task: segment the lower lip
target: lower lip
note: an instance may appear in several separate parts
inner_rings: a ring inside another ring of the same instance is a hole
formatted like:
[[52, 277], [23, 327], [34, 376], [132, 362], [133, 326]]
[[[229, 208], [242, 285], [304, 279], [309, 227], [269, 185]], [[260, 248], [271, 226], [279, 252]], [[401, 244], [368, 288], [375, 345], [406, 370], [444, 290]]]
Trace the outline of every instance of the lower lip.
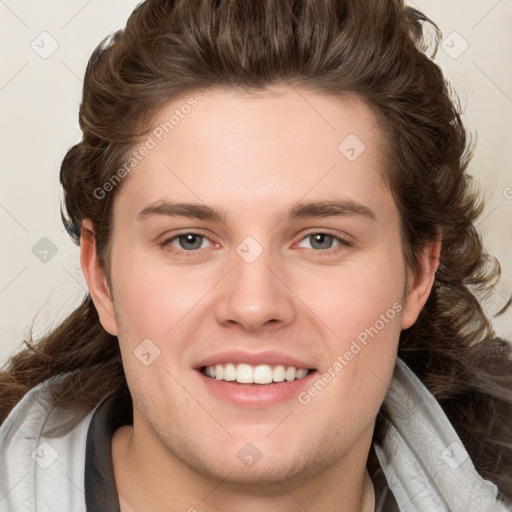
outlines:
[[302, 390], [308, 387], [315, 376], [317, 372], [313, 371], [303, 378], [289, 382], [275, 383], [262, 385], [256, 384], [249, 385], [218, 380], [204, 375], [199, 371], [196, 371], [210, 392], [218, 398], [234, 405], [241, 407], [258, 409], [259, 408], [265, 408], [285, 401], [297, 396]]

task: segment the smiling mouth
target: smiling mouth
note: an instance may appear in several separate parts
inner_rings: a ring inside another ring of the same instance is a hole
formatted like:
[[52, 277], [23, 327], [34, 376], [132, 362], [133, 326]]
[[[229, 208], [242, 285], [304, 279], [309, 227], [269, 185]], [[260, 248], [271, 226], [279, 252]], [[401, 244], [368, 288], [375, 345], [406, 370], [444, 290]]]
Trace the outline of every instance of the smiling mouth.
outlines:
[[304, 378], [315, 370], [304, 368], [297, 368], [293, 366], [283, 365], [251, 365], [243, 363], [228, 363], [224, 364], [218, 364], [211, 366], [202, 366], [199, 371], [205, 376], [215, 380], [230, 382], [234, 384], [250, 384], [265, 385], [286, 382], [290, 382]]

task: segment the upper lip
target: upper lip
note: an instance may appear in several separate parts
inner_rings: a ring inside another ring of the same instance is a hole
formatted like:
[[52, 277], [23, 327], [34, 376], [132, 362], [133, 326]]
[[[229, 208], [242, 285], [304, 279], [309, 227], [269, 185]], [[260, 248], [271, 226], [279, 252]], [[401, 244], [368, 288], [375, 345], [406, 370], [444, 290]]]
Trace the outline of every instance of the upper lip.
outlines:
[[298, 368], [314, 369], [315, 367], [310, 360], [300, 359], [284, 353], [273, 351], [247, 352], [246, 351], [235, 350], [233, 351], [226, 351], [214, 354], [198, 362], [195, 366], [198, 369], [208, 366], [214, 366], [217, 364], [223, 364], [232, 363], [236, 364], [243, 363], [254, 366], [261, 365], [276, 365], [291, 366]]

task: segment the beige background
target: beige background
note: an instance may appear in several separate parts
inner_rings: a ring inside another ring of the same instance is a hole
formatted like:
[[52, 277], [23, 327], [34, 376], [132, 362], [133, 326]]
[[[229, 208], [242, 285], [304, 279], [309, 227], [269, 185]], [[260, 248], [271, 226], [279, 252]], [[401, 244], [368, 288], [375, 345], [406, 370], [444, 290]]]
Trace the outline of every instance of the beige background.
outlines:
[[[0, 72], [0, 234], [0, 364], [19, 347], [36, 316], [35, 333], [41, 333], [64, 317], [78, 303], [86, 290], [79, 266], [78, 249], [72, 244], [63, 230], [59, 214], [60, 190], [58, 179], [60, 162], [66, 151], [79, 137], [77, 118], [83, 75], [88, 57], [96, 45], [105, 35], [123, 26], [136, 1], [132, 0], [47, 0], [43, 2], [24, 0], [0, 0], [0, 49], [2, 66]], [[478, 144], [471, 172], [483, 186], [488, 201], [486, 211], [478, 225], [491, 252], [499, 258], [503, 268], [503, 276], [493, 296], [485, 306], [490, 313], [498, 311], [512, 294], [512, 69], [512, 0], [417, 0], [412, 3], [430, 16], [442, 29], [445, 39], [437, 59], [458, 91], [466, 111], [464, 118], [473, 134], [478, 130]], [[494, 321], [498, 333], [512, 340], [512, 307], [508, 312]], [[49, 250], [46, 262], [40, 261], [44, 249]]]

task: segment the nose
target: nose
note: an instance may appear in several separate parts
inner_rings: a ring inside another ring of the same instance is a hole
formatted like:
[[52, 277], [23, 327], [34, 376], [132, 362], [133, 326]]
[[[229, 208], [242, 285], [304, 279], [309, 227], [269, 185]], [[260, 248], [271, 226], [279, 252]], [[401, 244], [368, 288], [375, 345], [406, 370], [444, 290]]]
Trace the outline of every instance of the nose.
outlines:
[[284, 272], [279, 272], [280, 267], [273, 262], [264, 251], [256, 261], [249, 263], [236, 254], [234, 256], [234, 268], [223, 281], [216, 307], [216, 318], [218, 322], [227, 327], [243, 329], [252, 332], [271, 329], [273, 330], [292, 323], [296, 316], [296, 309], [293, 292], [286, 282]]

